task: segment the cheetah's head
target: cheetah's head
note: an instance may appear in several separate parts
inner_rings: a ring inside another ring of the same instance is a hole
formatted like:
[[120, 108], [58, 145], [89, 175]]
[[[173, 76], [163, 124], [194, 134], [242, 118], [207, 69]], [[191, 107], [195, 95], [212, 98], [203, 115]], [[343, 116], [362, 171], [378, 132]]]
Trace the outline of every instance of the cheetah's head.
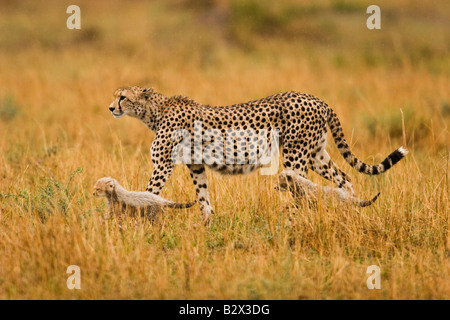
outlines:
[[149, 101], [151, 104], [153, 96], [155, 93], [153, 88], [143, 88], [136, 86], [132, 87], [126, 87], [117, 89], [114, 93], [114, 100], [109, 107], [109, 109], [115, 118], [119, 118], [125, 115], [136, 117], [141, 117], [148, 107]]
[[110, 177], [103, 177], [96, 182], [94, 186], [94, 190], [93, 195], [96, 197], [105, 197], [112, 194], [113, 193], [115, 188], [116, 180]]

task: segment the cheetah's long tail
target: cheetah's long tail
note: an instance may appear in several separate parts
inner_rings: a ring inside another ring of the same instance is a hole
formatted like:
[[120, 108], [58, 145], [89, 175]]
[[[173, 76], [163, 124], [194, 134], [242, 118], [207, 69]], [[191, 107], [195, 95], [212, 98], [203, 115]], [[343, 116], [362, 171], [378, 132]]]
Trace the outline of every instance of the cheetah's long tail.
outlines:
[[351, 151], [344, 137], [343, 131], [339, 120], [337, 116], [333, 110], [329, 109], [328, 119], [327, 122], [329, 126], [335, 142], [339, 151], [346, 161], [353, 167], [360, 172], [366, 174], [371, 175], [375, 175], [383, 173], [389, 169], [404, 157], [405, 157], [408, 151], [402, 147], [399, 148], [386, 157], [380, 164], [376, 165], [369, 165], [359, 160]]
[[197, 200], [192, 201], [194, 202], [186, 203], [178, 203], [172, 202], [168, 204], [167, 203], [167, 207], [176, 209], [180, 209], [189, 208], [196, 204], [197, 202]]

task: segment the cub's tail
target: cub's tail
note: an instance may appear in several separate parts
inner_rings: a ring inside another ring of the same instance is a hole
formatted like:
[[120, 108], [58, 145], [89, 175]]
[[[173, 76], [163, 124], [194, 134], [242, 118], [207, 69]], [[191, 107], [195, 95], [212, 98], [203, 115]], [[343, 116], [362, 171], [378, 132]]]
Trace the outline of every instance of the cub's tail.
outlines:
[[180, 209], [189, 208], [196, 204], [197, 202], [197, 200], [192, 201], [194, 202], [186, 203], [181, 203], [171, 202], [167, 204], [167, 207], [176, 209]]
[[360, 172], [366, 174], [371, 175], [375, 175], [383, 173], [389, 169], [398, 162], [404, 157], [405, 157], [408, 152], [409, 151], [401, 147], [393, 152], [383, 160], [380, 164], [376, 165], [369, 165], [359, 160], [351, 151], [344, 137], [342, 127], [338, 118], [334, 111], [330, 107], [329, 109], [327, 122], [330, 128], [331, 133], [339, 151], [346, 161], [353, 167]]
[[361, 207], [365, 207], [369, 206], [376, 201], [380, 194], [379, 192], [375, 197], [370, 200], [368, 200], [352, 199], [353, 204], [354, 204]]

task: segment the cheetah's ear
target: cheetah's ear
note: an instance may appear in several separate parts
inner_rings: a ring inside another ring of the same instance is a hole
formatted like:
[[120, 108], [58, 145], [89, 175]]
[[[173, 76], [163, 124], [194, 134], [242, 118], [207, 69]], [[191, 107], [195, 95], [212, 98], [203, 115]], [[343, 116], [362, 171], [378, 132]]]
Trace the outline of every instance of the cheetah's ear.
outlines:
[[112, 187], [114, 186], [114, 182], [112, 178], [106, 178], [105, 184], [109, 184], [111, 188]]
[[154, 91], [153, 88], [144, 88], [142, 91], [143, 94], [145, 98], [149, 98], [150, 96], [153, 92]]

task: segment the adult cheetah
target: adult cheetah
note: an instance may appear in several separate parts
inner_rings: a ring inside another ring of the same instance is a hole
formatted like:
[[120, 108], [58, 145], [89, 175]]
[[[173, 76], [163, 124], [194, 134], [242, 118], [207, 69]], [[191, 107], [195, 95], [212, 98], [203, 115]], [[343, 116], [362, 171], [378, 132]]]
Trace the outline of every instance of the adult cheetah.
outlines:
[[[293, 171], [306, 178], [309, 168], [339, 186], [353, 192], [350, 177], [346, 174], [332, 161], [325, 148], [327, 140], [327, 124], [341, 154], [350, 165], [360, 172], [370, 175], [381, 174], [390, 168], [406, 155], [407, 151], [401, 147], [394, 151], [378, 165], [368, 165], [359, 160], [351, 151], [344, 137], [342, 127], [336, 114], [325, 102], [311, 95], [291, 91], [272, 95], [262, 99], [234, 105], [213, 107], [201, 104], [182, 96], [167, 97], [151, 88], [133, 87], [118, 88], [114, 93], [114, 100], [109, 108], [116, 119], [126, 115], [139, 119], [156, 134], [151, 147], [151, 153], [154, 169], [146, 190], [158, 195], [173, 171], [175, 163], [174, 156], [183, 139], [189, 141], [187, 150], [183, 148], [186, 163], [190, 171], [205, 221], [213, 212], [209, 199], [208, 184], [205, 168], [207, 166], [224, 174], [241, 174], [250, 172], [261, 167], [263, 162], [258, 159], [268, 151], [257, 147], [263, 145], [269, 146], [276, 145], [271, 137], [270, 132], [277, 132], [285, 169]], [[199, 156], [198, 149], [206, 151]], [[223, 135], [227, 136], [226, 143]], [[256, 157], [258, 161], [251, 161]]]

